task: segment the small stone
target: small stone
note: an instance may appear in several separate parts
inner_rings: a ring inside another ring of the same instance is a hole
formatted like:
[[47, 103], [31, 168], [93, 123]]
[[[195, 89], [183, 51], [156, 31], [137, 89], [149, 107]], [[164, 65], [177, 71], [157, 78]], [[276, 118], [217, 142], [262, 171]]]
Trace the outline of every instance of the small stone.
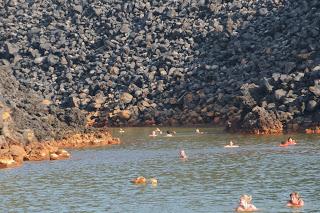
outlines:
[[318, 85], [312, 86], [309, 87], [309, 91], [313, 93], [315, 96], [320, 97], [320, 85], [316, 84]]
[[130, 32], [130, 28], [129, 24], [123, 24], [121, 27], [120, 32], [122, 33], [126, 33]]
[[115, 66], [113, 66], [110, 70], [110, 74], [113, 75], [119, 75], [119, 68]]
[[8, 42], [5, 42], [5, 49], [8, 54], [13, 55], [19, 51], [18, 47], [15, 45]]
[[119, 112], [118, 115], [121, 119], [129, 120], [131, 116], [131, 112], [128, 110], [123, 110]]
[[170, 9], [170, 11], [169, 9], [166, 15], [170, 18], [174, 18], [177, 14], [175, 10], [174, 9]]
[[263, 78], [262, 81], [262, 87], [264, 88], [269, 92], [271, 92], [273, 90], [273, 86], [271, 86], [267, 78]]
[[290, 73], [296, 66], [296, 63], [294, 62], [287, 62], [285, 65], [285, 71], [286, 73]]
[[59, 61], [59, 57], [55, 55], [51, 54], [47, 57], [47, 60], [50, 65], [54, 65], [58, 63]]
[[44, 61], [45, 57], [38, 57], [34, 59], [34, 63], [36, 64], [40, 64]]
[[263, 16], [267, 15], [268, 13], [268, 9], [266, 8], [260, 8], [259, 10], [259, 14]]
[[80, 5], [75, 5], [74, 4], [73, 9], [79, 13], [82, 13], [83, 11], [83, 7], [79, 4]]
[[307, 107], [307, 111], [311, 112], [314, 111], [317, 106], [317, 102], [315, 100], [311, 100], [309, 101], [308, 102]]
[[125, 93], [122, 94], [120, 98], [120, 102], [127, 104], [131, 102], [133, 98], [134, 97], [130, 94], [125, 92]]
[[167, 73], [165, 69], [161, 68], [159, 70], [161, 76], [167, 76]]
[[320, 71], [320, 65], [316, 66], [311, 70], [314, 71]]
[[66, 58], [64, 57], [62, 57], [61, 60], [61, 64], [66, 65], [68, 64], [68, 62]]
[[286, 91], [282, 89], [279, 89], [275, 91], [275, 97], [278, 101], [279, 100], [287, 94], [287, 92]]
[[304, 73], [299, 73], [301, 72], [297, 73], [295, 77], [294, 76], [294, 81], [299, 81], [304, 77]]
[[280, 73], [274, 73], [273, 72], [272, 77], [274, 81], [278, 81], [280, 77]]

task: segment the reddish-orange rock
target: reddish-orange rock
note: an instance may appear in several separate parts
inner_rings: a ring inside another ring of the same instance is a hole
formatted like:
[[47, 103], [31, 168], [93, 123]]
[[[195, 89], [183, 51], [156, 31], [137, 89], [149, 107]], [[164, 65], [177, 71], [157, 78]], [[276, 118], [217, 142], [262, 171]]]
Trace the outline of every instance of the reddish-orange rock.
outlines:
[[52, 147], [46, 143], [42, 143], [34, 142], [35, 143], [31, 143], [25, 146], [25, 149], [27, 154], [24, 159], [24, 160], [29, 161], [34, 161], [49, 160], [50, 158], [49, 153], [50, 155], [50, 150], [54, 149], [54, 147]]
[[80, 134], [80, 133], [72, 135], [64, 139], [56, 141], [54, 144], [59, 147], [62, 148], [78, 148], [93, 147], [97, 147], [109, 145], [120, 144], [120, 140], [117, 138], [112, 138], [111, 134], [109, 132], [101, 130], [102, 131], [97, 131], [93, 132]]
[[[103, 130], [96, 131], [87, 133], [81, 133], [75, 134], [58, 141], [44, 142], [39, 142], [36, 140], [34, 140], [34, 134], [25, 134], [23, 140], [28, 144], [22, 145], [21, 143], [11, 140], [8, 142], [5, 136], [0, 136], [0, 168], [8, 168], [15, 167], [21, 165], [23, 161], [30, 161], [53, 160], [59, 160], [66, 159], [70, 158], [70, 153], [61, 148], [77, 148], [94, 147], [105, 146], [109, 145], [120, 144], [119, 138], [112, 138], [111, 134], [107, 131]], [[28, 133], [31, 131], [24, 131]]]
[[10, 145], [10, 153], [13, 158], [13, 160], [17, 161], [18, 162], [22, 162], [24, 158], [27, 154], [23, 146], [21, 145]]
[[0, 169], [6, 168], [10, 168], [20, 166], [22, 162], [23, 161], [19, 162], [15, 161], [10, 153], [10, 150], [8, 149], [0, 149]]
[[67, 152], [67, 151], [63, 149], [60, 149], [55, 152], [50, 154], [50, 160], [59, 160], [68, 159], [70, 156], [69, 152]]

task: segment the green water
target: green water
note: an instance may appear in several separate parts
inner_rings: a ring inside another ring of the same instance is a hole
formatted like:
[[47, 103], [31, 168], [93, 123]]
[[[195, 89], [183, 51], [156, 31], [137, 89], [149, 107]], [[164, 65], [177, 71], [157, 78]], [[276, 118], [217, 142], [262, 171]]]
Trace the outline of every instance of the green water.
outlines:
[[[240, 195], [246, 193], [253, 195], [253, 203], [264, 212], [320, 212], [320, 157], [320, 136], [314, 135], [292, 135], [297, 141], [298, 145], [285, 148], [278, 147], [279, 142], [283, 140], [289, 135], [271, 136], [250, 136], [226, 134], [219, 129], [207, 128], [201, 128], [206, 134], [196, 135], [193, 128], [174, 128], [177, 133], [174, 137], [166, 137], [162, 135], [154, 138], [148, 136], [154, 128], [131, 128], [125, 130], [125, 134], [120, 134], [117, 129], [112, 129], [113, 135], [121, 138], [123, 144], [115, 146], [95, 149], [72, 150], [72, 159], [63, 161], [39, 162], [26, 163], [22, 168], [0, 170], [0, 212], [154, 212], [234, 212]], [[305, 202], [305, 207], [298, 209], [289, 209], [285, 205], [291, 191], [299, 191]], [[148, 186], [135, 186], [128, 181], [140, 175], [147, 177], [156, 177], [159, 181], [157, 187]], [[188, 156], [188, 161], [183, 161], [177, 157], [180, 148], [184, 148]], [[228, 149], [223, 147], [230, 139], [239, 144], [239, 148]]]

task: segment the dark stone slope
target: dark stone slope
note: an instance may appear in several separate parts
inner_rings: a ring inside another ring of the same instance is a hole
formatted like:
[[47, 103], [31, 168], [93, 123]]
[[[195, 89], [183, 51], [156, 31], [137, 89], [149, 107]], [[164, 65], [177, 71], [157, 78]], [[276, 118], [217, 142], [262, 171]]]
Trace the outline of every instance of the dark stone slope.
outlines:
[[[49, 100], [41, 98], [41, 95], [23, 86], [17, 82], [10, 71], [7, 67], [0, 67], [0, 139], [9, 142], [27, 142], [29, 136], [33, 135], [34, 140], [48, 140], [59, 139], [67, 135], [77, 131], [81, 131], [83, 129], [85, 122], [85, 116], [78, 110], [63, 110], [56, 107]], [[68, 117], [72, 117], [72, 119], [68, 119]]]
[[[53, 0], [7, 0], [0, 4], [0, 56], [2, 65], [12, 68], [12, 73], [22, 86], [34, 90], [50, 101], [56, 109], [72, 113], [83, 109], [91, 119], [89, 124], [98, 125], [186, 124], [201, 123], [223, 123], [227, 121], [230, 130], [239, 130], [257, 133], [275, 133], [287, 128], [295, 129], [318, 125], [320, 118], [319, 110], [320, 78], [319, 28], [320, 24], [320, 3], [316, 0], [264, 0], [260, 1], [222, 0], [143, 1]], [[73, 123], [76, 116], [69, 116], [68, 120]]]

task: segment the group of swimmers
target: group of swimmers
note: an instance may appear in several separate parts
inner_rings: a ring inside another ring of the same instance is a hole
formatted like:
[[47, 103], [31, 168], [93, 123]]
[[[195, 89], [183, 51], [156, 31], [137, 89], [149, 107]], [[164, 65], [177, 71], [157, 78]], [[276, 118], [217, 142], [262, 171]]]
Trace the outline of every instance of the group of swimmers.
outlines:
[[[259, 209], [255, 207], [252, 203], [252, 196], [244, 194], [243, 196], [242, 194], [239, 200], [239, 203], [235, 210], [239, 212], [247, 212], [258, 211]], [[300, 196], [298, 192], [292, 192], [290, 195], [290, 201], [289, 199], [286, 205], [288, 207], [293, 207], [298, 208], [304, 206], [304, 202]]]
[[[255, 207], [252, 203], [252, 196], [250, 195], [245, 194], [240, 196], [239, 203], [235, 210], [238, 212], [249, 212], [258, 211], [259, 209]], [[292, 192], [290, 195], [290, 199], [287, 203], [287, 207], [296, 207], [296, 208], [304, 206], [304, 202], [301, 198], [298, 192]], [[153, 186], [156, 186], [158, 182], [156, 178], [147, 179], [142, 176], [141, 176], [130, 181], [135, 184], [145, 184], [149, 183]], [[282, 143], [278, 146], [285, 147], [298, 144], [290, 136], [286, 141], [280, 142]], [[179, 152], [179, 158], [185, 161], [188, 157], [185, 151], [186, 150], [181, 149]], [[162, 132], [158, 127], [156, 130], [152, 131], [151, 137], [155, 137], [162, 133]], [[228, 144], [223, 147], [228, 148], [232, 148], [239, 147], [239, 145], [234, 144], [232, 140]], [[177, 132], [173, 131], [167, 130], [167, 137], [172, 137]], [[204, 134], [198, 129], [196, 129], [195, 133], [198, 134]], [[119, 133], [124, 133], [124, 129], [120, 129]]]
[[[297, 144], [295, 140], [294, 140], [290, 137], [285, 141], [281, 142], [280, 147], [285, 147]], [[158, 128], [154, 129], [156, 130], [151, 131], [153, 132], [148, 136], [152, 137], [155, 137], [159, 135], [162, 135], [162, 131]], [[235, 145], [232, 140], [231, 142], [230, 140], [229, 144], [228, 144], [223, 147], [228, 148], [234, 148], [239, 147], [239, 145]], [[167, 132], [166, 137], [171, 137], [177, 133], [174, 131], [168, 130], [167, 129], [166, 134]], [[204, 132], [202, 132], [197, 128], [195, 131], [196, 134], [204, 134]], [[121, 133], [121, 134], [125, 132], [122, 128], [120, 128], [119, 133]]]
[[[152, 133], [148, 136], [153, 137], [155, 137], [159, 135], [162, 135], [163, 134], [161, 130], [158, 128], [156, 128], [156, 129], [152, 131]], [[166, 135], [167, 137], [171, 137], [175, 134], [177, 133], [175, 131], [167, 130], [166, 133], [167, 133]], [[121, 128], [120, 127], [119, 133], [125, 133], [125, 131]]]
[[[240, 197], [238, 206], [234, 209], [238, 212], [249, 212], [258, 211], [259, 209], [255, 207], [256, 206], [252, 204], [252, 197], [253, 196], [244, 194]], [[287, 207], [296, 207], [296, 208], [304, 206], [304, 202], [301, 198], [298, 192], [292, 192], [290, 195], [290, 199], [287, 203]], [[141, 176], [131, 181], [135, 184], [146, 184], [150, 182], [152, 186], [156, 186], [157, 184], [157, 179], [153, 178], [152, 178], [148, 181], [147, 179]], [[179, 157], [184, 160], [188, 158], [186, 153], [182, 148], [179, 153]]]
[[148, 183], [149, 183], [153, 186], [156, 186], [158, 184], [158, 180], [155, 178], [146, 179], [145, 177], [141, 176], [138, 177], [130, 181], [135, 184], [144, 184], [144, 185]]
[[[297, 144], [295, 140], [294, 140], [290, 137], [285, 141], [281, 142], [279, 146], [281, 147], [285, 147], [295, 145]], [[232, 140], [231, 142], [230, 140], [229, 144], [228, 144], [223, 147], [228, 148], [232, 148], [239, 147], [239, 145], [235, 145]]]
[[[152, 133], [148, 136], [152, 137], [155, 137], [162, 134], [162, 132], [158, 127], [156, 130], [152, 131]], [[175, 131], [167, 130], [166, 132], [166, 134], [167, 132], [166, 137], [171, 137], [177, 133]]]

